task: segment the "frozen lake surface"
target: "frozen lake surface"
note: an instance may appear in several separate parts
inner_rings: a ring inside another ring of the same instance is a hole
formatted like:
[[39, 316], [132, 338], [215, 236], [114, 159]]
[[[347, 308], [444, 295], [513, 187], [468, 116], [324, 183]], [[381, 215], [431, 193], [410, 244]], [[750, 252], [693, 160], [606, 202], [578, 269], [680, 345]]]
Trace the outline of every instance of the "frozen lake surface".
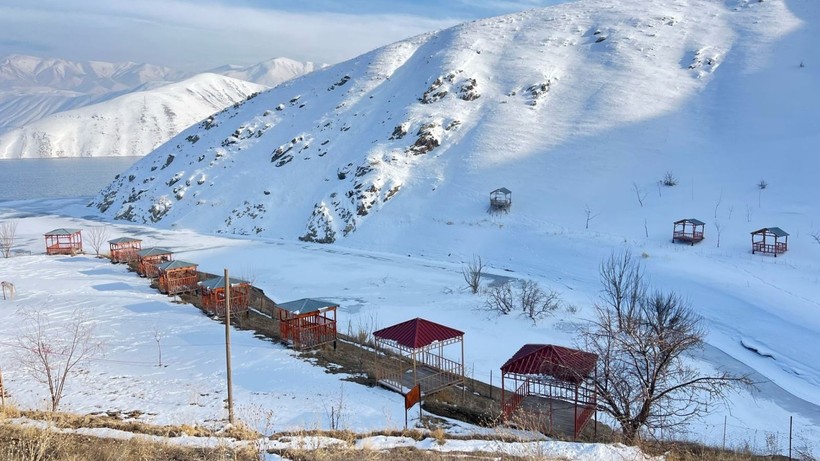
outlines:
[[16, 159], [0, 160], [0, 201], [81, 196], [94, 195], [115, 177], [142, 157], [99, 157], [94, 158], [25, 159]]

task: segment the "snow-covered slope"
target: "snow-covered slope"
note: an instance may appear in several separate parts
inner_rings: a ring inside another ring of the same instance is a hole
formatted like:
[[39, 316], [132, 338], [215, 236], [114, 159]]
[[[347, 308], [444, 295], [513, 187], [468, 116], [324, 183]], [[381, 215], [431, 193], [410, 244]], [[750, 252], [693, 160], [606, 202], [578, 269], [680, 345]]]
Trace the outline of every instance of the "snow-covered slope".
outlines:
[[253, 83], [213, 74], [201, 74], [181, 82], [166, 85], [153, 89], [129, 93], [104, 102], [54, 114], [35, 122], [0, 135], [0, 158], [76, 157], [81, 156], [137, 156], [146, 154], [187, 127], [206, 116], [245, 99], [249, 95], [267, 88]]
[[[806, 172], [816, 169], [819, 160], [803, 154], [818, 138], [813, 126], [818, 109], [809, 102], [820, 86], [816, 67], [799, 67], [798, 53], [806, 60], [818, 55], [806, 34], [811, 20], [795, 14], [816, 15], [817, 5], [800, 0], [786, 2], [629, 0], [613, 4], [600, 0], [584, 0], [555, 7], [479, 21], [406, 40], [294, 80], [201, 122], [157, 150], [101, 192], [95, 203], [107, 216], [168, 226], [174, 223], [208, 231], [333, 241], [369, 227], [368, 237], [389, 240], [413, 226], [428, 230], [430, 223], [476, 221], [483, 215], [489, 191], [504, 185], [514, 190], [514, 209], [536, 227], [558, 228], [583, 224], [585, 206], [607, 228], [644, 228], [611, 207], [631, 207], [637, 204], [633, 184], [645, 194], [659, 195], [655, 184], [668, 169], [682, 180], [675, 192], [717, 200], [721, 184], [731, 179], [738, 189], [724, 187], [723, 200], [749, 193], [761, 176], [785, 186], [800, 180], [815, 193], [818, 187]], [[807, 167], [795, 172], [791, 165], [799, 161]], [[798, 52], [786, 43], [800, 41]]]
[[77, 62], [53, 58], [44, 58], [22, 55], [10, 55], [0, 59], [0, 132], [32, 122], [50, 114], [79, 107], [108, 99], [151, 83], [175, 81], [183, 78], [183, 73], [169, 68], [147, 64], [101, 62], [97, 61]]
[[311, 62], [301, 62], [286, 58], [275, 58], [249, 66], [243, 66], [229, 65], [216, 68], [208, 72], [210, 72], [271, 87], [277, 86], [283, 82], [308, 73], [323, 66], [318, 66]]

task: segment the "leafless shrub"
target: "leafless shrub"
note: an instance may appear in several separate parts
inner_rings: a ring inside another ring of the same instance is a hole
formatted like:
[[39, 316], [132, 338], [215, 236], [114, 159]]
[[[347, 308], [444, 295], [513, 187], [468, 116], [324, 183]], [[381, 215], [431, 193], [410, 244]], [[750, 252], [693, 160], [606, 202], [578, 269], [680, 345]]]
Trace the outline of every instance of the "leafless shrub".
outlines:
[[462, 267], [462, 273], [465, 281], [472, 294], [477, 294], [479, 291], [481, 278], [483, 274], [483, 270], [484, 266], [480, 257], [481, 256], [474, 256], [471, 262]]
[[92, 248], [95, 252], [96, 256], [100, 256], [100, 250], [102, 246], [105, 242], [107, 238], [108, 230], [108, 226], [94, 226], [87, 230], [85, 240]]
[[5, 221], [0, 223], [0, 252], [4, 258], [9, 258], [16, 239], [17, 221]]
[[813, 239], [819, 244], [820, 244], [820, 231], [818, 231], [811, 234], [810, 234]]
[[637, 183], [633, 182], [633, 188], [636, 194], [637, 198], [638, 201], [641, 207], [643, 207], [643, 201], [646, 196], [646, 191], [640, 189]]
[[676, 186], [678, 183], [678, 179], [671, 171], [667, 171], [664, 176], [662, 180], [662, 184], [665, 186], [670, 187]]
[[93, 335], [92, 325], [84, 319], [80, 312], [76, 311], [66, 320], [62, 320], [53, 326], [46, 315], [40, 310], [25, 314], [26, 319], [21, 333], [17, 338], [19, 349], [18, 359], [23, 369], [35, 380], [45, 385], [49, 392], [51, 411], [56, 411], [63, 396], [65, 385], [77, 370], [102, 351], [102, 346]]
[[517, 311], [530, 320], [534, 324], [558, 310], [563, 304], [559, 293], [553, 290], [546, 291], [535, 282], [530, 280], [521, 280], [493, 286], [486, 290], [487, 297], [485, 301], [485, 307], [489, 310], [504, 315]]
[[504, 315], [511, 313], [515, 309], [515, 305], [513, 289], [513, 282], [509, 282], [503, 284], [491, 286], [486, 291], [486, 296], [485, 305], [488, 310]]
[[594, 214], [591, 210], [587, 204], [585, 207], [586, 222], [585, 225], [585, 229], [588, 229], [590, 221], [597, 217], [600, 214]]
[[596, 306], [596, 317], [582, 332], [585, 349], [598, 355], [598, 361], [592, 378], [599, 400], [599, 407], [618, 422], [626, 443], [638, 443], [643, 431], [671, 430], [707, 413], [709, 404], [715, 400], [725, 399], [726, 394], [738, 385], [751, 385], [748, 378], [721, 371], [712, 376], [704, 375], [701, 370], [686, 363], [683, 358], [684, 353], [702, 346], [705, 333], [701, 320], [677, 293], [650, 292], [639, 263], [628, 250], [610, 256], [599, 268], [602, 285], [601, 301]]

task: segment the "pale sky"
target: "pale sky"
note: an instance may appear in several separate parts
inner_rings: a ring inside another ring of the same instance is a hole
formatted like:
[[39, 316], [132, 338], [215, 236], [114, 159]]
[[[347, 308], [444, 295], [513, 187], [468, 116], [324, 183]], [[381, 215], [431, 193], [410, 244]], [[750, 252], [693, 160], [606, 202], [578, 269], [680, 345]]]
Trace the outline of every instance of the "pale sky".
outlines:
[[566, 0], [219, 0], [3, 0], [0, 4], [0, 57], [10, 54], [25, 54], [74, 60], [127, 61], [151, 63], [189, 71], [203, 70], [226, 64], [248, 65], [277, 57], [331, 64], [351, 58], [375, 48], [421, 33], [448, 27], [469, 20], [499, 15], [562, 2]]

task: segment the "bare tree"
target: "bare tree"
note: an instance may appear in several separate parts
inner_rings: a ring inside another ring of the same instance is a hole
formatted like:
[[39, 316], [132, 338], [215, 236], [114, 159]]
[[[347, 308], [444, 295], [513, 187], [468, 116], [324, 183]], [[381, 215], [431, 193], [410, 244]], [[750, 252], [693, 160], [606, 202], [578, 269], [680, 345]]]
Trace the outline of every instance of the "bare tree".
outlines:
[[811, 234], [810, 234], [815, 241], [819, 244], [820, 244], [820, 231], [818, 231]]
[[538, 283], [531, 280], [517, 280], [489, 287], [486, 292], [485, 308], [490, 311], [496, 312], [503, 315], [509, 314], [515, 311], [519, 311], [534, 324], [558, 310], [563, 304], [559, 293], [554, 290], [545, 291]]
[[752, 208], [747, 203], [746, 208], [746, 218], [748, 223], [751, 223], [752, 213]]
[[102, 346], [93, 335], [92, 325], [84, 319], [79, 311], [75, 311], [69, 320], [62, 320], [56, 325], [51, 325], [48, 318], [43, 312], [35, 311], [27, 314], [22, 332], [17, 339], [19, 350], [18, 359], [22, 367], [33, 379], [47, 386], [50, 398], [51, 411], [56, 411], [63, 396], [66, 383], [86, 363], [102, 351]]
[[484, 267], [480, 256], [474, 256], [471, 262], [462, 268], [462, 273], [465, 281], [470, 289], [472, 294], [477, 294], [480, 288], [480, 283]]
[[102, 246], [105, 242], [107, 237], [108, 231], [108, 226], [93, 226], [87, 231], [85, 239], [95, 252], [96, 256], [100, 256], [100, 250]]
[[154, 325], [153, 332], [153, 338], [157, 344], [158, 356], [158, 367], [163, 367], [162, 360], [162, 349], [161, 342], [165, 335], [164, 331], [160, 330], [157, 325]]
[[596, 305], [596, 317], [582, 332], [585, 348], [599, 357], [593, 379], [599, 399], [599, 408], [617, 421], [621, 428], [625, 443], [636, 443], [644, 432], [670, 429], [707, 413], [709, 404], [716, 399], [723, 399], [729, 391], [739, 385], [751, 383], [747, 378], [720, 371], [713, 376], [705, 375], [701, 370], [686, 363], [682, 355], [702, 346], [705, 332], [700, 319], [680, 296], [673, 292], [649, 291], [639, 262], [631, 257], [629, 250], [610, 256], [599, 268], [603, 291], [601, 302]]
[[11, 254], [12, 248], [15, 242], [16, 238], [17, 221], [5, 221], [0, 223], [0, 251], [4, 258], [9, 258]]
[[716, 229], [717, 235], [716, 247], [719, 248], [720, 246], [720, 240], [721, 234], [723, 227], [722, 225], [719, 221], [715, 221], [714, 225]]

